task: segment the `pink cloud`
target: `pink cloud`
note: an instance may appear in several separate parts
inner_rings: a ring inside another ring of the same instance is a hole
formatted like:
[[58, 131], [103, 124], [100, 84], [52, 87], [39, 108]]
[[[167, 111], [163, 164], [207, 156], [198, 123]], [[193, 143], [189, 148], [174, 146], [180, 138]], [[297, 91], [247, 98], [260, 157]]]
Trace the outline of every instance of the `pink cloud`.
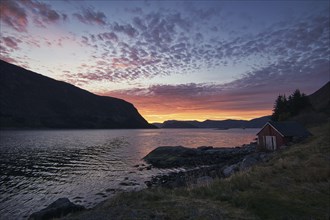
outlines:
[[28, 24], [28, 21], [26, 11], [15, 1], [0, 1], [0, 15], [1, 13], [0, 20], [3, 22], [7, 25], [16, 30], [20, 32], [25, 32]]
[[6, 46], [12, 49], [16, 49], [14, 50], [18, 49], [18, 44], [22, 41], [13, 37], [3, 37], [2, 36], [1, 41], [3, 41]]
[[67, 16], [68, 15], [62, 14], [51, 8], [51, 6], [47, 4], [40, 2], [29, 0], [15, 1], [11, 1], [0, 1], [0, 12], [1, 16], [0, 17], [1, 21], [10, 27], [20, 32], [26, 32], [28, 24], [30, 19], [37, 25], [41, 27], [46, 27], [46, 24], [49, 24], [57, 22], [60, 20], [66, 20]]
[[150, 121], [162, 121], [172, 119], [200, 120], [213, 119], [238, 118], [243, 118], [248, 119], [271, 114], [274, 99], [277, 95], [270, 93], [261, 95], [257, 93], [250, 95], [244, 95], [244, 90], [240, 90], [241, 94], [236, 93], [239, 89], [225, 89], [224, 85], [183, 84], [182, 84], [180, 85], [154, 85], [147, 88], [142, 88], [104, 92], [100, 92], [97, 94], [120, 98], [128, 101], [134, 104], [142, 115]]

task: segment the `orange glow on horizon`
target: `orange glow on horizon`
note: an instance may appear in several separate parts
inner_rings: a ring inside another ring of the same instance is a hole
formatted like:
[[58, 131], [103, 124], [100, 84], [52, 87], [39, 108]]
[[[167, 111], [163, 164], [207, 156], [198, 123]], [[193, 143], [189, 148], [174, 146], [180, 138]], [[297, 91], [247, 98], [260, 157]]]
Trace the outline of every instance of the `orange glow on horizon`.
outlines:
[[109, 94], [102, 93], [100, 94], [120, 98], [132, 103], [139, 112], [149, 123], [162, 122], [169, 120], [185, 120], [183, 121], [191, 120], [204, 121], [208, 119], [211, 120], [224, 120], [229, 119], [244, 120], [248, 120], [272, 114], [272, 108], [270, 105], [269, 108], [260, 106], [258, 108], [252, 103], [247, 105], [243, 102], [238, 104], [230, 99], [226, 101], [210, 102], [204, 98], [190, 99], [162, 96], [162, 97], [150, 95], [146, 96], [142, 95], [142, 96], [131, 94], [117, 93], [113, 92]]
[[149, 123], [162, 122], [169, 120], [174, 120], [189, 121], [191, 120], [204, 121], [208, 119], [211, 120], [224, 120], [228, 119], [245, 120], [249, 120], [267, 115], [271, 115], [271, 110], [249, 111], [229, 111], [225, 112], [217, 111], [219, 112], [213, 111], [206, 111], [208, 110], [202, 111], [182, 113], [181, 112], [166, 114], [168, 113], [163, 113], [159, 111], [155, 112], [151, 111], [147, 109], [139, 109], [138, 107], [139, 112]]

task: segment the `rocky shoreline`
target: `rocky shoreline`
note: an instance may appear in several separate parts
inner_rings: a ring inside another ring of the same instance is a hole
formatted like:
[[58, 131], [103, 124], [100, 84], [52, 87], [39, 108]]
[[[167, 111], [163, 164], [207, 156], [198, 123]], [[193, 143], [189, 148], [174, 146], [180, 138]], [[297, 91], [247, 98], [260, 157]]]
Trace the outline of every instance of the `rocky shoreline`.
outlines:
[[145, 162], [157, 168], [185, 168], [185, 171], [173, 172], [163, 175], [154, 176], [150, 181], [146, 181], [145, 183], [149, 188], [158, 187], [165, 187], [169, 188], [182, 187], [193, 185], [205, 185], [217, 178], [223, 178], [228, 177], [234, 173], [243, 170], [245, 170], [258, 163], [267, 161], [272, 157], [273, 153], [267, 152], [258, 152], [256, 143], [251, 143], [240, 147], [230, 148], [214, 148], [210, 146], [204, 146], [196, 148], [188, 148], [180, 146], [170, 146], [158, 147], [143, 158]]
[[[240, 147], [228, 148], [215, 148], [211, 146], [203, 146], [196, 148], [189, 148], [181, 146], [163, 146], [156, 148], [142, 159], [149, 165], [136, 165], [137, 170], [149, 170], [153, 168], [163, 168], [167, 169], [174, 168], [179, 168], [180, 172], [171, 172], [164, 175], [158, 175], [151, 178], [151, 180], [144, 182], [148, 188], [162, 187], [171, 188], [195, 186], [201, 186], [209, 184], [217, 178], [223, 178], [228, 177], [234, 173], [240, 171], [247, 169], [255, 164], [268, 161], [273, 155], [273, 153], [267, 152], [258, 152], [256, 143], [251, 143]], [[66, 198], [61, 198], [56, 201], [44, 209], [30, 215], [29, 219], [49, 219], [61, 217], [69, 213], [85, 210], [85, 207], [73, 204]], [[127, 184], [126, 181], [120, 184]]]

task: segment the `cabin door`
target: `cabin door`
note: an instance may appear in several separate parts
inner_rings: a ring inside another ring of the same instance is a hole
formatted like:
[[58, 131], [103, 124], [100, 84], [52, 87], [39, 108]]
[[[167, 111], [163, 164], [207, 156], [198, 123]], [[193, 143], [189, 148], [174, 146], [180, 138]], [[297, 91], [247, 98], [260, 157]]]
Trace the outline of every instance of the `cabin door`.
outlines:
[[276, 137], [274, 136], [266, 136], [265, 139], [265, 144], [267, 149], [272, 150], [276, 150]]

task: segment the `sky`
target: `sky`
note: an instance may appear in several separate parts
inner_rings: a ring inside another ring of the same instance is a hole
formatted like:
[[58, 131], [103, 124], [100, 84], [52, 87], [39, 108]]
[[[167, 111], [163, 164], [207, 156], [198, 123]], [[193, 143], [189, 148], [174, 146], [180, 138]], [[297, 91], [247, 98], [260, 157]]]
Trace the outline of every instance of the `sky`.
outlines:
[[115, 1], [89, 1], [59, 0], [53, 1], [19, 0], [0, 0], [0, 59], [55, 79], [64, 81], [99, 95], [117, 97], [133, 103], [144, 118], [150, 122], [162, 122], [166, 120], [197, 120], [250, 119], [271, 114], [275, 100], [279, 94], [291, 94], [296, 89], [310, 95], [330, 80], [330, 42], [329, 1], [312, 0], [290, 1]]

